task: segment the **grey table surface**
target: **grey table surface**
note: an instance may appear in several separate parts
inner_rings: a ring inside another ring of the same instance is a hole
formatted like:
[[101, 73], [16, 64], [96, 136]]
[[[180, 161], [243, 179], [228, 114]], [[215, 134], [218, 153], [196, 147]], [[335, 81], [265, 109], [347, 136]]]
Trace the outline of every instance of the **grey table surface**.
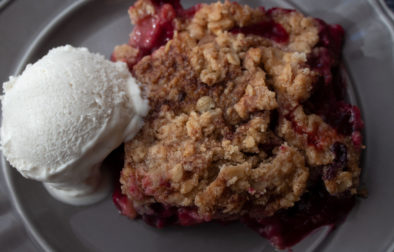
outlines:
[[[42, 28], [61, 11], [65, 8], [65, 7], [78, 0], [0, 0], [0, 82], [6, 81], [9, 75], [13, 73], [20, 58], [29, 46], [31, 41], [35, 38]], [[3, 178], [0, 174], [0, 251], [38, 251], [37, 247], [27, 237], [26, 233], [22, 227], [22, 223], [16, 215], [7, 197], [8, 192]], [[394, 0], [387, 0], [388, 6], [394, 11]], [[14, 55], [14, 57], [5, 57], [5, 55]], [[18, 17], [23, 16], [23, 19]]]

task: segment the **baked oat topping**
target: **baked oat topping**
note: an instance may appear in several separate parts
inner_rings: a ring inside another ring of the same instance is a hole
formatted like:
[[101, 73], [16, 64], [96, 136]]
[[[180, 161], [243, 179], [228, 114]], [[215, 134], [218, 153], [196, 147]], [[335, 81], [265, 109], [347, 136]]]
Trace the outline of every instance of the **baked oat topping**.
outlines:
[[[359, 160], [361, 145], [360, 131], [362, 124], [358, 109], [343, 102], [343, 97], [332, 92], [320, 100], [340, 109], [344, 113], [328, 114], [325, 106], [316, 99], [322, 90], [336, 88], [334, 81], [340, 60], [343, 32], [339, 26], [330, 26], [319, 20], [305, 16], [298, 12], [276, 8], [267, 11], [263, 8], [253, 8], [228, 1], [209, 4], [202, 4], [187, 11], [177, 4], [171, 5], [169, 1], [138, 0], [129, 11], [132, 22], [136, 25], [129, 44], [115, 47], [113, 59], [128, 62], [133, 75], [139, 80], [152, 108], [140, 133], [125, 146], [125, 164], [120, 177], [122, 191], [138, 214], [150, 217], [154, 212], [167, 213], [175, 206], [178, 216], [188, 216], [183, 225], [218, 219], [235, 219], [257, 210], [260, 217], [273, 216], [276, 212], [293, 207], [309, 189], [311, 183], [324, 183], [325, 189], [332, 197], [357, 193], [360, 173]], [[163, 29], [144, 30], [153, 23], [158, 24]], [[154, 35], [151, 40], [145, 38], [149, 32]]]

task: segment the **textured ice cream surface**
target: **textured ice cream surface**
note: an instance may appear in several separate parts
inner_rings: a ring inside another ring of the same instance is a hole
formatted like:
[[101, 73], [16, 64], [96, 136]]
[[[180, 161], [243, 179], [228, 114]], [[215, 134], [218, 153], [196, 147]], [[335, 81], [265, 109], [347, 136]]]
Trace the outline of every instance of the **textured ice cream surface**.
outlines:
[[139, 87], [130, 73], [125, 63], [106, 60], [102, 55], [90, 53], [86, 48], [77, 48], [67, 45], [51, 49], [48, 54], [33, 64], [28, 65], [20, 76], [12, 77], [3, 85], [4, 93], [2, 100], [2, 107], [3, 119], [1, 130], [1, 140], [2, 150], [7, 160], [25, 177], [49, 183], [50, 187], [62, 190], [72, 190], [74, 195], [83, 194], [94, 189], [95, 180], [90, 177], [97, 172], [100, 163], [109, 153], [123, 142], [132, 138], [138, 131], [143, 123], [142, 117], [148, 112], [148, 102], [141, 98]]

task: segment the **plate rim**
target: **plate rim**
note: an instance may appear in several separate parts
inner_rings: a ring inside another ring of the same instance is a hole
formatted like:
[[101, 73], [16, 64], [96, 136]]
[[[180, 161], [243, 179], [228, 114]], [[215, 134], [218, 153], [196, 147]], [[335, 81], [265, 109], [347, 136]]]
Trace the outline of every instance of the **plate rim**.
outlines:
[[[8, 194], [11, 202], [23, 224], [31, 241], [41, 249], [45, 251], [55, 251], [54, 247], [42, 236], [40, 231], [35, 227], [30, 218], [26, 213], [26, 209], [19, 198], [15, 193], [15, 184], [13, 178], [12, 172], [14, 169], [6, 160], [2, 152], [0, 152], [1, 158], [1, 169], [3, 173], [6, 186], [8, 190]], [[13, 74], [16, 75], [22, 72], [28, 63], [38, 46], [60, 25], [70, 16], [76, 11], [94, 0], [77, 0], [68, 6], [57, 14], [39, 33], [28, 47], [16, 66]], [[393, 40], [394, 40], [394, 13], [387, 5], [384, 0], [367, 0], [371, 8], [378, 12], [378, 16], [382, 17], [382, 22], [388, 29]], [[394, 248], [394, 239], [392, 239], [388, 248]], [[289, 0], [285, 0], [286, 3]]]
[[391, 35], [394, 40], [394, 10], [391, 10], [385, 1], [386, 0], [368, 0], [368, 1], [374, 8], [376, 10], [379, 12], [381, 17], [383, 17], [384, 24], [388, 27]]

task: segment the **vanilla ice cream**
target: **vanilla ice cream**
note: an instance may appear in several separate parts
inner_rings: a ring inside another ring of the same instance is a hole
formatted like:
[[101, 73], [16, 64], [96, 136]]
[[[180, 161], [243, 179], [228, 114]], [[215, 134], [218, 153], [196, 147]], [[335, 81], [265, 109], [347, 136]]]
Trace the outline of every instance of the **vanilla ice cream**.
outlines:
[[126, 64], [122, 62], [110, 62], [101, 55], [91, 53], [85, 48], [76, 48], [68, 45], [51, 49], [48, 54], [32, 65], [28, 65], [20, 76], [10, 77], [9, 81], [3, 84], [1, 140], [2, 151], [8, 161], [25, 177], [44, 182], [45, 186], [54, 197], [64, 202], [79, 205], [93, 203], [103, 198], [108, 192], [104, 178], [101, 174], [100, 165], [107, 155], [122, 143], [133, 138], [143, 124], [143, 117], [148, 113], [148, 102], [141, 97], [139, 86], [129, 72]]

